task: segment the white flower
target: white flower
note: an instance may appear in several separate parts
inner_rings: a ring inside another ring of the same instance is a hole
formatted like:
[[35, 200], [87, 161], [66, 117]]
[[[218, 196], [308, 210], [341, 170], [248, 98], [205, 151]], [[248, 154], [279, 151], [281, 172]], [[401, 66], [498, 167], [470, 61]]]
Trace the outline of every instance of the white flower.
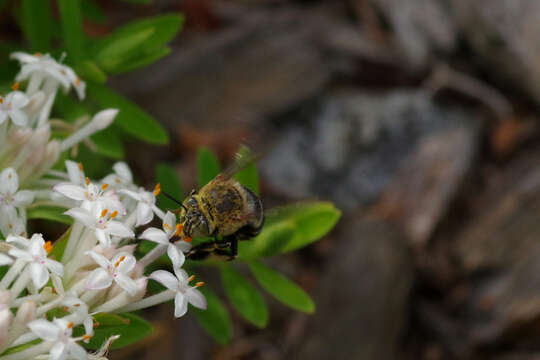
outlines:
[[149, 223], [153, 219], [154, 213], [163, 216], [163, 212], [155, 205], [156, 197], [159, 193], [160, 189], [159, 184], [157, 184], [153, 192], [149, 192], [144, 190], [144, 188], [140, 188], [138, 193], [127, 189], [119, 190], [119, 192], [127, 195], [137, 201], [136, 213], [137, 219], [135, 226], [141, 226]]
[[21, 109], [25, 107], [29, 102], [28, 97], [23, 93], [19, 91], [13, 91], [4, 98], [0, 96], [0, 124], [7, 120], [6, 119], [10, 118], [12, 122], [16, 125], [21, 126], [26, 126], [28, 122], [28, 118], [26, 113]]
[[148, 277], [159, 282], [165, 286], [169, 290], [176, 292], [175, 299], [175, 317], [182, 317], [187, 311], [187, 304], [189, 303], [198, 308], [206, 309], [207, 305], [205, 297], [197, 288], [203, 285], [203, 283], [199, 282], [194, 286], [190, 286], [189, 283], [193, 278], [188, 276], [186, 272], [179, 267], [183, 265], [184, 259], [183, 254], [179, 252], [172, 246], [167, 253], [173, 262], [174, 276], [169, 272], [162, 270], [157, 270]]
[[64, 360], [69, 356], [72, 358], [79, 360], [86, 360], [88, 355], [84, 348], [78, 344], [76, 342], [84, 338], [72, 338], [72, 330], [74, 323], [61, 318], [59, 319], [54, 319], [52, 323], [43, 319], [36, 320], [29, 323], [28, 326], [33, 333], [45, 341], [52, 342], [54, 343], [50, 351], [49, 360]]
[[8, 208], [23, 207], [33, 202], [34, 196], [33, 192], [28, 190], [24, 190], [18, 191], [19, 184], [17, 172], [12, 168], [7, 168], [0, 173], [0, 207], [4, 208]]
[[[81, 202], [79, 207], [89, 210], [94, 206], [94, 203], [99, 203], [101, 207], [125, 215], [125, 209], [120, 201], [114, 191], [107, 191], [108, 184], [104, 184], [100, 186], [93, 183], [87, 178], [85, 179], [84, 185], [79, 185], [76, 183], [69, 182], [60, 183], [54, 186], [53, 190], [71, 199]], [[76, 177], [76, 175], [69, 174], [71, 176]]]
[[[171, 245], [170, 241], [173, 237], [177, 236], [181, 236], [182, 228], [182, 224], [176, 224], [176, 219], [175, 215], [168, 210], [164, 217], [162, 225], [163, 230], [155, 228], [149, 228], [144, 231], [140, 236], [140, 238], [152, 241], [157, 243], [161, 245]], [[184, 252], [190, 251], [192, 245], [185, 241], [177, 241], [175, 244], [177, 248]], [[188, 241], [188, 238], [183, 239]]]
[[111, 187], [118, 187], [120, 186], [125, 187], [129, 187], [133, 186], [133, 177], [128, 165], [124, 162], [116, 162], [113, 166], [114, 173], [106, 176], [101, 182], [104, 183], [110, 184]]
[[88, 313], [88, 305], [71, 293], [67, 293], [62, 303], [66, 310], [68, 310], [76, 316], [78, 322], [83, 323], [85, 330], [85, 334], [86, 336], [84, 340], [85, 342], [89, 342], [90, 338], [94, 333], [93, 323], [93, 319], [92, 315]]
[[116, 210], [111, 212], [107, 209], [102, 209], [99, 203], [90, 210], [83, 208], [73, 208], [65, 212], [64, 214], [71, 216], [82, 223], [87, 227], [95, 231], [95, 235], [102, 246], [106, 248], [111, 246], [111, 236], [116, 236], [120, 238], [133, 238], [134, 234], [132, 230], [120, 222], [114, 220], [118, 213]]
[[110, 262], [108, 259], [94, 251], [89, 251], [85, 253], [91, 256], [100, 267], [94, 270], [88, 277], [86, 285], [86, 288], [90, 290], [98, 290], [105, 289], [111, 286], [113, 281], [119, 286], [131, 295], [135, 295], [137, 288], [136, 282], [129, 276], [136, 264], [136, 259], [130, 254], [126, 252], [118, 253]]
[[32, 55], [21, 52], [16, 52], [11, 54], [11, 58], [18, 60], [22, 65], [21, 71], [19, 73], [16, 78], [17, 81], [22, 81], [27, 79], [32, 76], [36, 76], [42, 79], [53, 79], [62, 85], [65, 91], [69, 90], [72, 85], [75, 89], [80, 99], [84, 99], [86, 85], [76, 74], [71, 68], [58, 62], [48, 54], [38, 54]]
[[47, 258], [47, 253], [46, 248], [51, 247], [50, 243], [46, 244], [41, 234], [34, 234], [31, 238], [28, 246], [26, 250], [15, 248], [10, 249], [8, 253], [12, 256], [22, 260], [29, 264], [31, 278], [36, 288], [40, 289], [47, 283], [50, 277], [50, 272], [62, 277], [64, 272], [62, 263]]

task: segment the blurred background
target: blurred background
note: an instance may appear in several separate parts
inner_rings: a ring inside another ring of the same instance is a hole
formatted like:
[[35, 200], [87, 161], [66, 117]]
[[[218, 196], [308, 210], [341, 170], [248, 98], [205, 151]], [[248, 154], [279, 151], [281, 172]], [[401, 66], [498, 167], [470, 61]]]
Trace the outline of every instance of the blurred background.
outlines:
[[[96, 1], [107, 15], [107, 21], [84, 22], [86, 33], [97, 36], [109, 33], [115, 27], [136, 18], [170, 12], [182, 12], [187, 20], [183, 30], [171, 43], [172, 53], [149, 67], [110, 79], [109, 85], [157, 118], [171, 135], [170, 146], [153, 146], [133, 141], [126, 149], [127, 160], [142, 183], [151, 187], [155, 162], [168, 161], [174, 165], [187, 189], [196, 185], [195, 154], [200, 145], [213, 149], [226, 164], [242, 142], [264, 155], [260, 163], [263, 201], [266, 207], [306, 198], [331, 200], [344, 212], [340, 223], [327, 238], [299, 252], [274, 259], [273, 265], [298, 283], [312, 295], [318, 307], [314, 315], [299, 314], [267, 298], [272, 311], [268, 328], [260, 330], [244, 322], [232, 311], [235, 335], [230, 345], [219, 345], [209, 338], [189, 315], [175, 321], [168, 303], [145, 314], [156, 326], [156, 334], [139, 344], [110, 354], [112, 359], [262, 359], [267, 360], [290, 359], [476, 359], [523, 360], [540, 359], [540, 139], [538, 112], [540, 97], [540, 1], [530, 0], [154, 0], [148, 4], [101, 1]], [[7, 17], [0, 17], [0, 42], [20, 36]]]

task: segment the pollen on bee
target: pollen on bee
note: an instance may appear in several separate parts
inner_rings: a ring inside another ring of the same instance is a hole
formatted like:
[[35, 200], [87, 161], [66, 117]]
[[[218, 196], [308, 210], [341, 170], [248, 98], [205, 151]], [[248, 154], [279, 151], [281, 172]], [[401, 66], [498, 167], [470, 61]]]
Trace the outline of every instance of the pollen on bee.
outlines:
[[161, 191], [161, 187], [160, 183], [157, 183], [155, 186], [153, 193], [155, 197], [156, 196], [159, 195]]
[[118, 211], [116, 210], [112, 212], [110, 216], [111, 219], [113, 219], [118, 215]]
[[17, 91], [18, 90], [20, 86], [19, 82], [15, 82], [12, 86], [12, 90], [15, 91]]
[[90, 183], [90, 180], [87, 176], [85, 179], [86, 186], [87, 185], [91, 184]]
[[109, 184], [105, 183], [101, 186], [102, 191], [103, 190], [104, 190], [108, 188]]
[[177, 224], [175, 230], [175, 235], [180, 236], [183, 229], [183, 224]]
[[197, 282], [195, 285], [195, 287], [201, 287], [206, 283], [202, 282]]
[[108, 212], [108, 209], [103, 209], [105, 210], [102, 210], [100, 217], [102, 218], [105, 217]]
[[70, 321], [67, 325], [67, 328], [71, 329], [72, 327], [73, 329], [74, 323]]

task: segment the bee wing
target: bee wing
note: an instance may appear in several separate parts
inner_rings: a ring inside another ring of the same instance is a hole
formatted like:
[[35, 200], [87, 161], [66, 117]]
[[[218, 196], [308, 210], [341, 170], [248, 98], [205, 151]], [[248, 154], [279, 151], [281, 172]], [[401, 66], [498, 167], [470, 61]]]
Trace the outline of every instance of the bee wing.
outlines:
[[235, 156], [235, 161], [224, 170], [220, 175], [227, 179], [232, 177], [238, 172], [257, 161], [257, 160], [261, 158], [261, 154], [254, 154], [246, 145], [241, 145]]

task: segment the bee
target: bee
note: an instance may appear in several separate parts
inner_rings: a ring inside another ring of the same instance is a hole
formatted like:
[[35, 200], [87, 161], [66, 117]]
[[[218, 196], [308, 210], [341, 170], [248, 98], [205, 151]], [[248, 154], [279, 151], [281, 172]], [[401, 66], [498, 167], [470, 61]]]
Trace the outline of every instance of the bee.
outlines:
[[239, 156], [236, 162], [225, 171], [219, 174], [207, 184], [198, 190], [192, 190], [188, 197], [181, 203], [165, 193], [163, 194], [177, 202], [181, 207], [175, 211], [179, 216], [179, 222], [182, 226], [182, 238], [193, 238], [212, 237], [213, 241], [203, 243], [192, 248], [186, 255], [189, 259], [198, 260], [203, 260], [211, 257], [232, 260], [238, 255], [238, 241], [251, 239], [259, 234], [264, 224], [264, 213], [262, 203], [258, 196], [251, 190], [238, 182], [231, 176], [254, 161], [255, 157], [250, 155]]

